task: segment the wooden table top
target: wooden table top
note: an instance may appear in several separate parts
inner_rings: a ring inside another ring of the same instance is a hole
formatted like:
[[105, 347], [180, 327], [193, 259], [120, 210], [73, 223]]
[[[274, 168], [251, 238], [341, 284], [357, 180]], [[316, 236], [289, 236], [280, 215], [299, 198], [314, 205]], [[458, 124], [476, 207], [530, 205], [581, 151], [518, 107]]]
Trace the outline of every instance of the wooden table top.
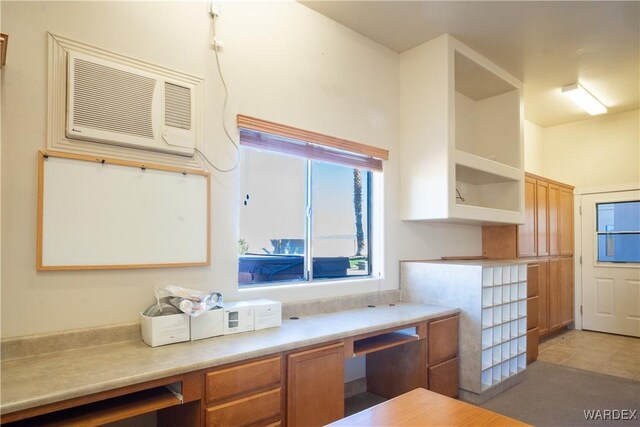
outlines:
[[438, 426], [528, 426], [528, 424], [473, 405], [432, 392], [422, 388], [418, 388], [385, 402], [330, 424], [331, 427], [363, 426], [395, 426], [399, 427]]

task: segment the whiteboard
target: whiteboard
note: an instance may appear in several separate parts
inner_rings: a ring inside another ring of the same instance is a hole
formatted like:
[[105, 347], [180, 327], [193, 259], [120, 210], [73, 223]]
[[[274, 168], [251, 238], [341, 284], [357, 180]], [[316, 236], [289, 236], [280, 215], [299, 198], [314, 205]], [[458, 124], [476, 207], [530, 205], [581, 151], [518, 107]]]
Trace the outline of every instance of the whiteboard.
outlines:
[[43, 270], [103, 269], [169, 267], [208, 265], [210, 261], [209, 229], [210, 225], [210, 177], [207, 172], [196, 170], [182, 170], [177, 168], [62, 153], [41, 152], [39, 158], [38, 227], [37, 269]]

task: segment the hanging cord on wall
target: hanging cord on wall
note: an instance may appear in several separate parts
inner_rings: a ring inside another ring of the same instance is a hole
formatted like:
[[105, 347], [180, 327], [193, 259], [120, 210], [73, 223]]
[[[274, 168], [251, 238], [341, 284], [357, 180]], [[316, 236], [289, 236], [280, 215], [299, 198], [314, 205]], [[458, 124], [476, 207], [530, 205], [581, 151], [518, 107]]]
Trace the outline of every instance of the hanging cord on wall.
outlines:
[[212, 31], [214, 51], [218, 73], [224, 90], [224, 98], [221, 116], [221, 120], [224, 132], [230, 143], [234, 146], [236, 154], [236, 159], [233, 167], [226, 169], [222, 169], [216, 166], [208, 159], [204, 153], [197, 148], [195, 150], [211, 167], [220, 172], [226, 173], [233, 171], [238, 167], [240, 160], [240, 152], [238, 144], [234, 140], [227, 127], [225, 120], [228, 98], [229, 95], [227, 85], [222, 72], [219, 58], [218, 51], [222, 46], [220, 42], [217, 39], [215, 33], [215, 20], [218, 14], [211, 13], [212, 21]]
[[465, 198], [462, 197], [458, 189], [456, 187], [456, 199], [460, 200], [462, 203], [466, 202]]

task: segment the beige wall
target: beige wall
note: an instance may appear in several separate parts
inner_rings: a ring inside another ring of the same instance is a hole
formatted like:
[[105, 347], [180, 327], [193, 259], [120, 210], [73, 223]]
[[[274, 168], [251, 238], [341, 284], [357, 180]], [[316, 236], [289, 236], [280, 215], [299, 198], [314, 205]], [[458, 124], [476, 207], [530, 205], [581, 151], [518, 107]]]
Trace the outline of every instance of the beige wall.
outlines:
[[153, 63], [198, 75], [205, 79], [205, 152], [222, 167], [228, 167], [234, 158], [231, 146], [224, 139], [220, 122], [222, 93], [210, 44], [211, 23], [205, 2], [1, 2], [3, 30], [12, 35], [9, 64], [2, 74], [2, 246], [2, 337], [6, 337], [136, 321], [137, 313], [152, 302], [152, 286], [171, 284], [222, 291], [228, 300], [264, 296], [290, 301], [398, 288], [398, 259], [431, 258], [447, 255], [478, 255], [481, 251], [480, 227], [442, 224], [408, 223], [399, 220], [399, 171], [398, 66], [396, 54], [295, 2], [223, 3], [217, 31], [225, 46], [220, 58], [230, 91], [228, 121], [231, 125], [237, 112], [362, 142], [390, 150], [390, 160], [384, 164], [384, 248], [383, 279], [351, 283], [291, 287], [284, 290], [238, 292], [236, 278], [237, 261], [239, 173], [212, 173], [212, 266], [204, 268], [66, 272], [35, 272], [37, 150], [45, 148], [46, 118], [47, 31]]
[[525, 170], [578, 187], [603, 186], [640, 182], [640, 110], [601, 116], [578, 122], [541, 129], [531, 122], [525, 128]]
[[543, 134], [544, 129], [532, 122], [525, 120], [524, 123], [524, 156], [525, 170], [528, 172], [539, 175], [544, 175]]

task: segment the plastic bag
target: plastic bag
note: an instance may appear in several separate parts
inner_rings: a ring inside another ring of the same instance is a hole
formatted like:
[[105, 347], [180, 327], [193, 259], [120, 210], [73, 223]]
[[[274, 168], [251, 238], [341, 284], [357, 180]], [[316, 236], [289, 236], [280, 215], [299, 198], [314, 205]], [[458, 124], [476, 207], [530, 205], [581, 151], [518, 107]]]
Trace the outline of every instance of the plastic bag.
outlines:
[[164, 298], [169, 297], [169, 303], [183, 312], [195, 318], [208, 310], [223, 307], [223, 297], [221, 293], [215, 292], [206, 292], [198, 290], [190, 289], [172, 285], [169, 285], [164, 288], [156, 287], [154, 291], [156, 298], [159, 304], [160, 298]]

